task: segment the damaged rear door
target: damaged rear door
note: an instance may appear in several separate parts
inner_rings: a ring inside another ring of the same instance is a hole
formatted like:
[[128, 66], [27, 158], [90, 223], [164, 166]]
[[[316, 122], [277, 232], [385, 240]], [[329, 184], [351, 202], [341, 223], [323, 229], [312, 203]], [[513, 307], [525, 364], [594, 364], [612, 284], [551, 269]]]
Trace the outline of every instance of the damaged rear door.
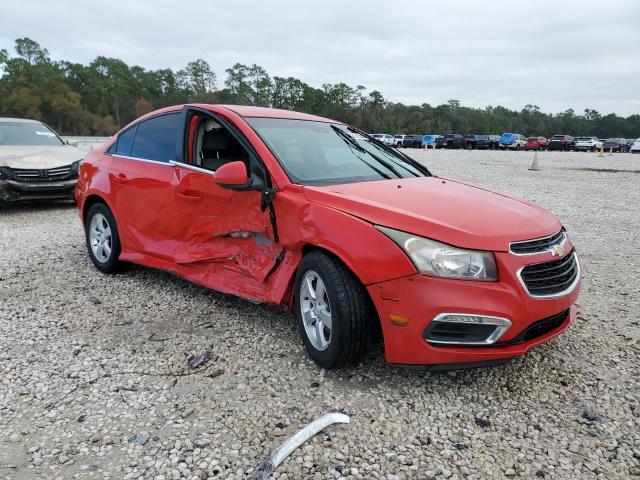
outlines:
[[260, 170], [253, 163], [258, 161], [255, 155], [235, 129], [231, 130], [202, 112], [192, 111], [185, 114], [186, 130], [184, 151], [180, 161], [175, 163], [175, 179], [174, 203], [179, 224], [176, 262], [190, 279], [211, 288], [260, 301], [266, 298], [266, 280], [279, 264], [282, 250], [276, 241], [275, 224], [268, 208], [263, 211], [261, 204], [264, 188], [231, 189], [219, 186], [214, 179], [214, 171], [225, 163], [241, 160], [245, 162], [252, 177], [252, 182], [259, 186], [264, 184], [263, 179], [254, 178]]

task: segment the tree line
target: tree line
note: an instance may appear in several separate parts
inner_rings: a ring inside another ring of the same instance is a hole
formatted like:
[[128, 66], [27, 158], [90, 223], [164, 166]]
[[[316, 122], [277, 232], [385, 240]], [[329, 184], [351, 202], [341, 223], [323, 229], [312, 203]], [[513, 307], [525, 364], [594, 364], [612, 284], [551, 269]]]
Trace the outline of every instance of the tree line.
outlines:
[[362, 85], [353, 87], [345, 83], [323, 84], [319, 89], [293, 77], [270, 76], [264, 68], [255, 64], [249, 66], [238, 63], [225, 70], [226, 76], [222, 85], [207, 61], [198, 58], [179, 70], [166, 69], [148, 70], [139, 66], [130, 66], [118, 59], [98, 56], [88, 65], [51, 59], [48, 51], [32, 39], [22, 38], [15, 41], [15, 55], [10, 55], [7, 49], [0, 49], [0, 116], [13, 116], [42, 120], [62, 134], [89, 135], [111, 135], [138, 116], [169, 105], [193, 102], [254, 105], [300, 111], [327, 117], [353, 124], [369, 132], [380, 132], [414, 134], [477, 133], [498, 134], [508, 131], [529, 135], [551, 136], [555, 134], [588, 135], [631, 138], [640, 136], [640, 114], [635, 114], [625, 118], [614, 114], [602, 115], [594, 109], [587, 109], [580, 115], [571, 109], [555, 114], [543, 113], [538, 106], [529, 104], [519, 111], [499, 106], [488, 106], [484, 109], [464, 107], [455, 98], [442, 105], [406, 105], [386, 100], [378, 90], [369, 91]]

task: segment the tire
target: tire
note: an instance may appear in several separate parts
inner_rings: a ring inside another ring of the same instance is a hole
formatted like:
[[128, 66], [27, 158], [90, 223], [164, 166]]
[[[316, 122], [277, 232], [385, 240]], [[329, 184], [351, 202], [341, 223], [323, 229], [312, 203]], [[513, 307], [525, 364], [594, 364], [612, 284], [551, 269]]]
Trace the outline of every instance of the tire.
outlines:
[[96, 203], [89, 208], [85, 218], [85, 234], [88, 253], [93, 263], [97, 269], [103, 273], [111, 274], [121, 270], [124, 264], [119, 259], [121, 248], [116, 222], [109, 208], [103, 203]]
[[[298, 268], [295, 280], [294, 310], [299, 331], [308, 354], [317, 365], [325, 369], [336, 369], [359, 363], [367, 352], [373, 338], [374, 326], [372, 320], [376, 318], [371, 302], [363, 286], [355, 276], [333, 256], [320, 251], [313, 251], [304, 256]], [[323, 300], [317, 299], [319, 292]], [[317, 280], [322, 282], [323, 290]], [[327, 328], [327, 319], [331, 325]]]

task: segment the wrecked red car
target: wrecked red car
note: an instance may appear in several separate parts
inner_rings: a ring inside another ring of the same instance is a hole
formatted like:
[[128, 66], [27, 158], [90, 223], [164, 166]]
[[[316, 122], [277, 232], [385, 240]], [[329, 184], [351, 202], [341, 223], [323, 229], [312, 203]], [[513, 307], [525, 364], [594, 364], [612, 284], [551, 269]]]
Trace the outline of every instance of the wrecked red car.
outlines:
[[143, 116], [119, 132], [103, 148], [89, 153], [81, 166], [76, 195], [91, 260], [100, 271], [111, 274], [128, 262], [164, 269], [200, 285], [255, 301], [281, 305], [293, 311], [305, 346], [312, 359], [323, 368], [337, 368], [360, 361], [381, 329], [386, 359], [391, 364], [439, 369], [497, 364], [520, 355], [563, 332], [575, 316], [581, 271], [573, 244], [559, 220], [532, 202], [463, 182], [434, 176], [421, 164], [352, 127], [339, 122], [302, 113], [254, 107], [198, 104], [170, 107]]

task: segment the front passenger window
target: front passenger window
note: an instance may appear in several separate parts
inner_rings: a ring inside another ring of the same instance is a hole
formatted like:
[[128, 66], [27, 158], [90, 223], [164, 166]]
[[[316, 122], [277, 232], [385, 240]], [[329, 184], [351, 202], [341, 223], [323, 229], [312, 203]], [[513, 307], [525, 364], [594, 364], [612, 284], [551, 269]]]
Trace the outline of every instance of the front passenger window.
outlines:
[[246, 164], [249, 172], [249, 154], [227, 129], [214, 120], [207, 119], [203, 119], [198, 127], [196, 136], [194, 140], [195, 145], [191, 147], [195, 150], [194, 161], [195, 165], [208, 170], [215, 171], [224, 164], [236, 161], [242, 161]]

